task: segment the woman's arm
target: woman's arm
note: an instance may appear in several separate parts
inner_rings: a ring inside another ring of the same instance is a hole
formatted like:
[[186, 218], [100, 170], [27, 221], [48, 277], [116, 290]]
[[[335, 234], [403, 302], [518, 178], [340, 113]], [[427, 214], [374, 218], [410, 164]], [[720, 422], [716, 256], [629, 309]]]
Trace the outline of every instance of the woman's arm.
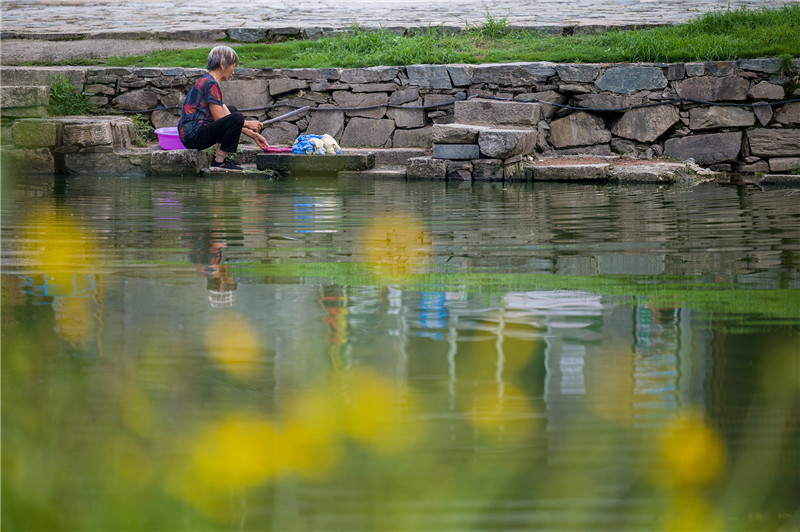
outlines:
[[253, 139], [256, 143], [261, 149], [266, 149], [269, 145], [264, 137], [257, 132], [250, 129], [245, 126], [242, 130], [242, 134], [243, 134]]

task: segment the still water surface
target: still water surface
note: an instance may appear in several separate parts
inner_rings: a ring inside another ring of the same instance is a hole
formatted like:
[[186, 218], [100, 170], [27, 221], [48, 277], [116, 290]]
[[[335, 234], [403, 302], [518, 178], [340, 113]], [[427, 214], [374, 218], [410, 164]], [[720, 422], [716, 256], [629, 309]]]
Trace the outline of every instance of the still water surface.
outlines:
[[800, 192], [789, 189], [567, 185], [338, 182], [334, 179], [135, 179], [75, 178], [62, 182], [4, 183], [2, 223], [2, 516], [7, 530], [775, 530], [800, 528], [799, 387], [800, 309]]

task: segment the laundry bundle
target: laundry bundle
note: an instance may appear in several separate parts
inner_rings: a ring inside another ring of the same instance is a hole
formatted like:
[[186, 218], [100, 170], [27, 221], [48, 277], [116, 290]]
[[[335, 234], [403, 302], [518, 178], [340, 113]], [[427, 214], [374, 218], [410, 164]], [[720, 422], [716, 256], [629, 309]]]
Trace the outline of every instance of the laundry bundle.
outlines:
[[320, 135], [314, 135], [306, 134], [298, 137], [292, 147], [292, 153], [299, 154], [313, 154], [324, 155], [341, 154], [341, 148], [332, 136], [328, 134]]

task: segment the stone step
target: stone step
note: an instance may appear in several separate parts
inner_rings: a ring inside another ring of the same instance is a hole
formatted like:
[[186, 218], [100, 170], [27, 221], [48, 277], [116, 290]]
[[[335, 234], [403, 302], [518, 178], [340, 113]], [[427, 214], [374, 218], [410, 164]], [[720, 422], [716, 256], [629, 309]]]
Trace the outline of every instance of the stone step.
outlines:
[[39, 117], [44, 117], [48, 115], [49, 97], [49, 86], [38, 86], [26, 85], [10, 86], [2, 85], [0, 88], [0, 111], [4, 118]]
[[270, 170], [276, 172], [280, 175], [305, 174], [312, 173], [318, 174], [325, 173], [337, 173], [343, 171], [360, 171], [375, 168], [375, 153], [330, 155], [309, 155], [286, 153], [267, 153], [256, 155], [256, 165], [259, 170]]
[[432, 130], [433, 152], [434, 158], [457, 160], [485, 158], [508, 159], [513, 157], [529, 155], [535, 152], [539, 135], [539, 129], [533, 128], [482, 126], [467, 124], [449, 124], [445, 125], [434, 125]]
[[541, 104], [511, 101], [474, 98], [464, 100], [454, 102], [454, 122], [458, 124], [485, 125], [496, 127], [504, 127], [509, 126], [533, 128], [537, 126], [542, 117]]
[[793, 186], [800, 186], [800, 175], [786, 174], [766, 174], [758, 180], [758, 185], [770, 185]]
[[408, 160], [411, 158], [424, 156], [426, 152], [426, 148], [342, 148], [343, 154], [374, 154], [376, 167], [389, 166], [404, 167], [408, 165]]

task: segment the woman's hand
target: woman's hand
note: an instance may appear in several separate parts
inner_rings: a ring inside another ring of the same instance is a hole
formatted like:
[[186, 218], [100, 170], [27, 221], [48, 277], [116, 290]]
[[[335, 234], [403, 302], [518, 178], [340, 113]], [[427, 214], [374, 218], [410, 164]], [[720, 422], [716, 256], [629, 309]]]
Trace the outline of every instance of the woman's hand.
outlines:
[[263, 129], [263, 125], [259, 121], [253, 120], [246, 120], [243, 127], [252, 130], [257, 133], [258, 133]]
[[253, 139], [256, 143], [262, 150], [266, 150], [269, 146], [269, 145], [265, 138], [261, 135], [257, 133], [256, 133]]

